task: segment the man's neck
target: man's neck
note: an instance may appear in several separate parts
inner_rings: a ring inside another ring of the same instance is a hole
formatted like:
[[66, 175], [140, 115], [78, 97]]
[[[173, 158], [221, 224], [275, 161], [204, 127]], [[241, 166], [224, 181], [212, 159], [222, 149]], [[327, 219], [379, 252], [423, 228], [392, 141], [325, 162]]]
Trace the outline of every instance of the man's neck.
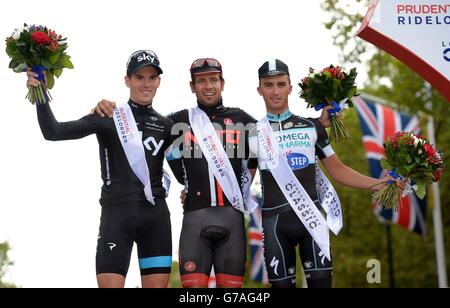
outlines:
[[275, 111], [275, 113], [268, 111], [267, 112], [267, 117], [269, 120], [270, 121], [276, 121], [276, 122], [280, 121], [284, 121], [288, 119], [292, 116], [292, 114], [289, 109], [285, 109], [285, 111], [280, 113], [279, 111]]
[[285, 112], [289, 111], [289, 106], [285, 106], [285, 107], [277, 109], [275, 109], [267, 108], [267, 112], [271, 114], [276, 115], [284, 114]]
[[152, 101], [148, 102], [138, 102], [131, 99], [132, 102], [140, 106], [141, 106], [145, 107], [150, 106], [152, 105]]
[[129, 101], [132, 105], [134, 105], [139, 108], [146, 109], [152, 109], [152, 101], [148, 102], [138, 102], [130, 98]]
[[198, 101], [197, 100], [198, 107], [204, 111], [210, 111], [219, 110], [222, 106], [223, 108], [223, 102], [224, 101], [220, 100], [214, 104], [208, 105], [202, 103]]

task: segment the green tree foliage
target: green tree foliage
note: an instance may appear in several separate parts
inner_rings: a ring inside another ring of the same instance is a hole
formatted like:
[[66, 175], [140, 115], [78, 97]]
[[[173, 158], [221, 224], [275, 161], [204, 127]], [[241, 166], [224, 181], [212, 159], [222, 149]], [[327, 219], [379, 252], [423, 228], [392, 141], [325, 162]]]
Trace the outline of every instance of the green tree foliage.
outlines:
[[[405, 65], [388, 54], [372, 46], [355, 35], [368, 8], [369, 0], [323, 0], [322, 8], [330, 17], [324, 26], [332, 32], [334, 42], [341, 50], [341, 59], [344, 64], [353, 65], [365, 58], [369, 58], [366, 64], [368, 79], [361, 91], [380, 97], [397, 104], [398, 109], [414, 114], [421, 112], [422, 118], [422, 129], [426, 131], [426, 119], [423, 115], [430, 114], [434, 117], [437, 145], [444, 154], [444, 162], [448, 166], [448, 153], [450, 153], [450, 121], [446, 120], [450, 112], [450, 104], [435, 89], [428, 89], [423, 79]], [[382, 266], [382, 284], [373, 286], [388, 287], [386, 236], [383, 225], [379, 224], [371, 212], [370, 193], [344, 189], [336, 185], [340, 197], [344, 207], [344, 224], [343, 234], [333, 240], [334, 262], [335, 266], [334, 287], [368, 287], [365, 277], [367, 272], [366, 263], [370, 258], [380, 259]], [[432, 213], [432, 196], [430, 196], [427, 217], [427, 226], [428, 236], [425, 240], [398, 227], [393, 228], [394, 268], [397, 287], [436, 287], [437, 283]], [[334, 147], [340, 158], [351, 167], [368, 174], [368, 164], [364, 155], [359, 126], [355, 111], [350, 111], [344, 122], [352, 131], [353, 137], [351, 141]], [[440, 184], [447, 265], [448, 269], [450, 262], [450, 237], [450, 200], [449, 196], [450, 186], [449, 179], [445, 171]], [[431, 109], [426, 107], [431, 101]]]
[[4, 243], [0, 243], [0, 288], [11, 288], [15, 287], [13, 284], [7, 283], [3, 281], [4, 276], [7, 272], [8, 266], [13, 265], [13, 262], [10, 261], [8, 257], [8, 252], [10, 248], [8, 243], [6, 242], [2, 242]]

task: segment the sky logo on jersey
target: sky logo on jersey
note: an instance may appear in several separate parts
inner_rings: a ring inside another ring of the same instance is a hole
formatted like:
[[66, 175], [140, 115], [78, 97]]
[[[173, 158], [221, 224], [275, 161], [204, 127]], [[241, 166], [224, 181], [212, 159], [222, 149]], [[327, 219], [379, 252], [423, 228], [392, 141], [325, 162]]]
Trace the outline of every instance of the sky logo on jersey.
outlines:
[[302, 169], [308, 166], [309, 165], [309, 161], [307, 157], [307, 156], [304, 155], [299, 153], [291, 153], [287, 155], [287, 157], [288, 163], [292, 170], [295, 170]]

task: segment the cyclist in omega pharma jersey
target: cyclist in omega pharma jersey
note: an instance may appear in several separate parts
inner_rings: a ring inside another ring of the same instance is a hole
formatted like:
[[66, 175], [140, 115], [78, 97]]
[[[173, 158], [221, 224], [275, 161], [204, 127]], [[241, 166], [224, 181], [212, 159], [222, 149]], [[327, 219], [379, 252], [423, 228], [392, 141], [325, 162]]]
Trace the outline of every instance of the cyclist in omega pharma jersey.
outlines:
[[[259, 78], [258, 92], [263, 97], [268, 115], [257, 124], [257, 129], [252, 131], [250, 139], [250, 151], [258, 157], [263, 193], [262, 217], [265, 263], [271, 285], [277, 288], [291, 288], [296, 286], [296, 246], [299, 245], [299, 251], [308, 286], [312, 288], [324, 288], [332, 286], [332, 270], [331, 253], [327, 259], [324, 247], [318, 246], [311, 233], [316, 225], [307, 223], [315, 220], [314, 211], [318, 210], [318, 217], [325, 210], [321, 201], [324, 195], [320, 193], [319, 180], [324, 179], [318, 165], [318, 159], [320, 161], [334, 181], [349, 187], [367, 189], [373, 185], [393, 179], [389, 177], [380, 180], [363, 175], [343, 164], [334, 152], [328, 140], [327, 132], [317, 119], [303, 118], [290, 112], [288, 98], [292, 90], [288, 67], [281, 61], [276, 59], [263, 63], [258, 72]], [[278, 165], [272, 166], [264, 153], [270, 143], [265, 140], [273, 140], [274, 147], [278, 146], [278, 151], [285, 154], [277, 155]], [[381, 189], [385, 184], [373, 186], [373, 190]], [[287, 161], [286, 168], [282, 171], [283, 159]], [[310, 198], [311, 202], [305, 202], [305, 192]], [[403, 188], [405, 183], [397, 181], [398, 187]], [[293, 189], [298, 179], [297, 191]], [[298, 186], [302, 186], [305, 191], [301, 192]], [[325, 228], [326, 235], [328, 239], [328, 228]]]
[[[255, 159], [249, 160], [248, 133], [257, 121], [243, 110], [224, 106], [221, 94], [224, 88], [224, 82], [221, 64], [214, 58], [201, 58], [193, 62], [190, 69], [191, 77], [190, 87], [197, 99], [197, 107], [177, 112], [168, 116], [174, 121], [173, 133], [183, 142], [173, 144], [171, 153], [167, 158], [174, 174], [179, 182], [185, 186], [186, 195], [184, 203], [184, 214], [179, 251], [181, 280], [184, 287], [207, 287], [211, 268], [214, 267], [217, 287], [241, 287], [244, 279], [246, 255], [245, 227], [243, 214], [231, 197], [227, 196], [226, 186], [232, 186], [226, 181], [221, 181], [216, 165], [208, 160], [215, 157], [208, 155], [202, 147], [203, 135], [207, 134], [210, 123], [219, 138], [230, 164], [229, 169], [242, 197], [244, 183], [252, 180], [247, 178], [243, 163], [248, 168], [253, 177], [257, 163]], [[96, 106], [96, 112], [110, 116], [113, 103], [104, 100]], [[196, 119], [199, 123], [200, 130], [195, 130]]]
[[[163, 169], [164, 153], [171, 143], [171, 120], [161, 115], [153, 109], [152, 103], [160, 83], [162, 71], [158, 58], [154, 52], [149, 50], [140, 50], [131, 55], [127, 64], [125, 83], [130, 90], [130, 100], [116, 110], [114, 119], [101, 117], [94, 114], [88, 115], [76, 121], [64, 122], [57, 122], [48, 103], [37, 107], [38, 121], [45, 139], [54, 141], [59, 140], [79, 139], [95, 133], [98, 140], [103, 184], [100, 201], [102, 208], [97, 248], [96, 261], [97, 280], [99, 287], [124, 287], [134, 241], [137, 245], [142, 287], [167, 287], [172, 263], [172, 252], [170, 215], [165, 199], [168, 188], [163, 182]], [[28, 86], [38, 86], [37, 74], [28, 71]], [[130, 166], [130, 159], [138, 166], [140, 170]], [[127, 132], [119, 129], [127, 126]], [[132, 145], [126, 145], [124, 140]]]

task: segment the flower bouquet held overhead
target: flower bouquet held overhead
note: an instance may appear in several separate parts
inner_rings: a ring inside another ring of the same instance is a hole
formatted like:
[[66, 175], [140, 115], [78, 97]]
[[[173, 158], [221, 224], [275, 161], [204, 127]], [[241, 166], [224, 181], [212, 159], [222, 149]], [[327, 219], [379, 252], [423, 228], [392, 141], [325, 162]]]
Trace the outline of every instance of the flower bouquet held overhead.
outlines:
[[315, 73], [314, 69], [310, 68], [310, 73], [307, 77], [303, 78], [299, 85], [301, 89], [300, 95], [307, 103], [309, 108], [315, 108], [315, 110], [320, 110], [328, 106], [332, 107], [328, 110], [331, 120], [330, 141], [338, 143], [343, 140], [350, 138], [350, 133], [343, 123], [341, 117], [335, 116], [345, 108], [353, 106], [352, 97], [357, 95], [357, 88], [355, 82], [357, 74], [355, 67], [347, 73], [343, 71], [342, 67], [330, 65], [329, 67], [325, 68], [319, 73]]
[[26, 97], [33, 104], [44, 104], [52, 100], [48, 90], [53, 88], [54, 84], [54, 76], [59, 77], [62, 73], [64, 68], [73, 69], [73, 65], [69, 57], [66, 53], [67, 46], [66, 39], [44, 26], [39, 26], [35, 25], [29, 26], [25, 24], [22, 29], [16, 29], [12, 35], [6, 39], [6, 52], [11, 59], [8, 67], [19, 73], [30, 69], [35, 73], [39, 75], [37, 78], [40, 82], [39, 87], [29, 87], [29, 91]]
[[402, 193], [397, 187], [395, 181], [388, 181], [388, 185], [374, 194], [374, 199], [384, 208], [394, 208], [396, 211], [399, 201], [401, 205], [401, 197], [415, 190], [418, 197], [423, 199], [426, 193], [426, 185], [439, 181], [444, 169], [444, 165], [442, 159], [442, 154], [429, 143], [429, 141], [420, 136], [415, 135], [411, 132], [399, 132], [394, 136], [388, 138], [384, 144], [386, 154], [386, 158], [381, 160], [381, 165], [384, 169], [389, 170], [387, 174], [396, 179], [403, 179], [403, 177], [409, 178], [409, 182], [406, 189]]

